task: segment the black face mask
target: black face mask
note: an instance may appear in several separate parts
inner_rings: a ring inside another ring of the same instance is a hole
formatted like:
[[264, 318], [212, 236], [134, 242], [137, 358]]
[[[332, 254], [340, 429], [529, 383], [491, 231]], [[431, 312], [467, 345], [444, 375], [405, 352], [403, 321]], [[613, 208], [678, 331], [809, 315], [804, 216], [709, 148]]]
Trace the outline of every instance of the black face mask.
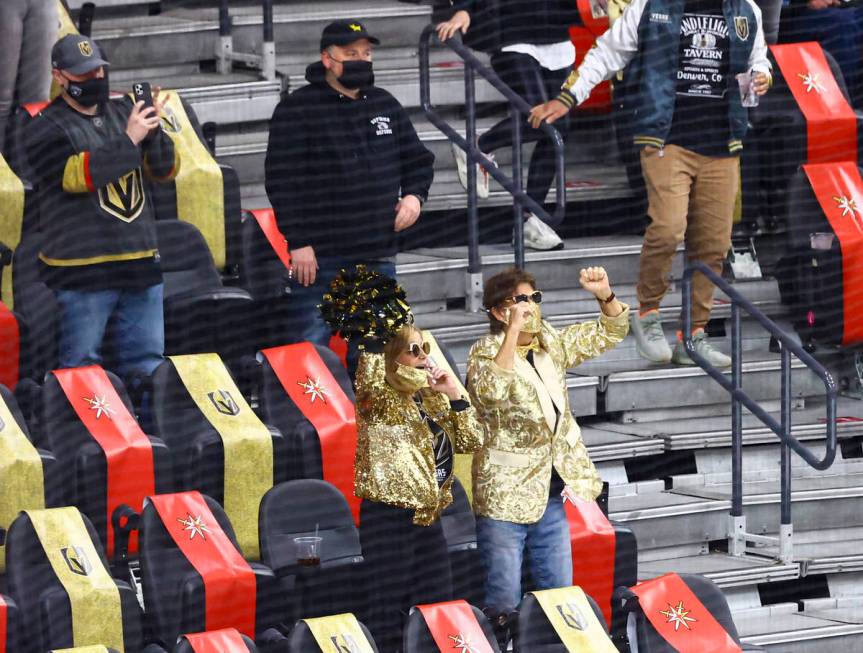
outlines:
[[109, 95], [108, 77], [107, 76], [100, 78], [95, 78], [79, 82], [70, 80], [66, 90], [70, 97], [84, 107], [90, 107], [107, 102]]
[[372, 62], [361, 60], [348, 60], [342, 62], [343, 72], [341, 76], [337, 78], [338, 82], [348, 89], [364, 89], [374, 85], [374, 76]]

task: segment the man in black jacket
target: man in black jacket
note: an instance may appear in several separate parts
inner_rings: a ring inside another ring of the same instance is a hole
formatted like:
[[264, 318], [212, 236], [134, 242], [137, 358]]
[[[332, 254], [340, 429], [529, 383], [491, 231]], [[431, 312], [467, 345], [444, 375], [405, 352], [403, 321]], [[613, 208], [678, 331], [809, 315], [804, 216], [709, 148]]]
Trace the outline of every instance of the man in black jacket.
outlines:
[[145, 108], [143, 100], [133, 105], [130, 99], [108, 100], [107, 65], [95, 43], [79, 35], [68, 35], [56, 43], [52, 52], [53, 78], [64, 91], [37, 116], [26, 132], [28, 152], [38, 186], [42, 243], [39, 255], [44, 282], [54, 291], [60, 308], [59, 331], [59, 367], [75, 367], [102, 363], [102, 340], [111, 324], [118, 372], [122, 377], [151, 374], [164, 354], [163, 286], [157, 246], [153, 207], [144, 177], [159, 182], [172, 180], [180, 167], [171, 139], [159, 129], [161, 105], [158, 90], [154, 93], [153, 106]]
[[306, 73], [308, 84], [281, 101], [272, 116], [266, 163], [266, 188], [280, 229], [288, 241], [296, 284], [292, 290], [292, 303], [301, 328], [298, 339], [326, 345], [330, 335], [316, 308], [338, 270], [363, 263], [389, 276], [394, 276], [398, 233], [412, 226], [418, 219], [432, 182], [434, 155], [422, 145], [403, 107], [387, 92], [374, 86], [372, 47], [380, 43], [357, 21], [337, 21], [325, 27], [321, 40], [321, 60], [308, 66]]

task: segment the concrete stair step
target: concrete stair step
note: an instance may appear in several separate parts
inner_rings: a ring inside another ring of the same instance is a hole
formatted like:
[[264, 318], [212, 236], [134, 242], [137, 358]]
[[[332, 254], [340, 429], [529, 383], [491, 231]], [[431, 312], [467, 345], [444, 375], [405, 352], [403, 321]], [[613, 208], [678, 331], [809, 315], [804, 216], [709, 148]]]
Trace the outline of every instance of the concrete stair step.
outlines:
[[735, 624], [744, 643], [763, 647], [771, 653], [809, 653], [813, 651], [820, 653], [849, 653], [863, 650], [863, 607], [852, 597], [836, 599], [839, 604], [835, 607], [811, 607], [799, 612], [797, 604], [782, 604], [733, 613]]
[[[92, 34], [109, 56], [113, 66], [120, 68], [135, 68], [144, 60], [150, 65], [214, 60], [218, 39], [218, 11], [216, 7], [168, 8], [156, 17], [143, 15], [96, 17]], [[274, 34], [277, 52], [303, 52], [312, 58], [318, 51], [320, 35], [324, 26], [333, 20], [346, 17], [346, 5], [342, 2], [319, 0], [315, 2], [279, 3], [274, 8]], [[390, 0], [364, 0], [351, 3], [351, 17], [363, 20], [367, 28], [389, 47], [416, 46], [421, 31], [430, 20], [431, 8], [426, 5], [413, 5]], [[262, 40], [262, 18], [260, 6], [237, 6], [231, 5], [235, 51], [260, 53]]]

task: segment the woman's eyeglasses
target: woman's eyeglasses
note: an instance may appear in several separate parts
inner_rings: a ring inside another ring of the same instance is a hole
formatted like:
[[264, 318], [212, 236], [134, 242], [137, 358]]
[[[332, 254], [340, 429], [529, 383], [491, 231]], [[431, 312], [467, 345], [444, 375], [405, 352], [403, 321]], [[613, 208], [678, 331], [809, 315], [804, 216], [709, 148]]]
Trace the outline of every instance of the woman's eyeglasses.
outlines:
[[411, 343], [406, 352], [409, 353], [415, 357], [419, 358], [422, 355], [429, 356], [431, 349], [430, 343], [426, 342], [423, 342], [422, 345], [415, 343]]
[[537, 290], [530, 294], [520, 294], [508, 297], [506, 301], [514, 304], [523, 303], [530, 301], [536, 304], [540, 304], [542, 301], [542, 292]]

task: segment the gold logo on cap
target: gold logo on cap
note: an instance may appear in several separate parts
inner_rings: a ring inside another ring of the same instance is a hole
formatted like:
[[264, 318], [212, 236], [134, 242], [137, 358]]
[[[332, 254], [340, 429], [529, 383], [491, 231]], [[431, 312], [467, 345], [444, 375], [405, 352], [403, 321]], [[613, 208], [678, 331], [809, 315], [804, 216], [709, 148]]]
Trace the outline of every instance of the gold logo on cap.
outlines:
[[353, 23], [349, 25], [350, 29], [357, 32], [362, 31], [362, 26], [358, 24]]
[[86, 41], [80, 41], [78, 45], [79, 50], [83, 56], [89, 57], [93, 55], [93, 50], [90, 42]]

